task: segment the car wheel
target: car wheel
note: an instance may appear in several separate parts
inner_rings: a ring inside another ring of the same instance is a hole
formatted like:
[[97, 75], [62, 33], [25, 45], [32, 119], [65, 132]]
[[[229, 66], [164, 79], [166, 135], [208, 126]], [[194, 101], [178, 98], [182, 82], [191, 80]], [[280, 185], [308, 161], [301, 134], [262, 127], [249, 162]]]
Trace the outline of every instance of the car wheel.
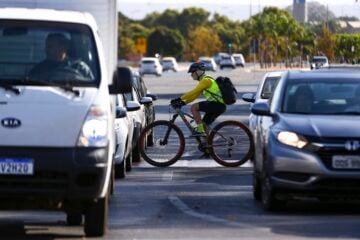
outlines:
[[132, 153], [133, 162], [140, 162], [141, 160], [139, 150], [138, 144], [135, 144], [137, 145], [133, 148]]
[[262, 178], [261, 187], [261, 199], [264, 210], [269, 211], [273, 211], [280, 210], [286, 203], [286, 201], [277, 199], [276, 192], [271, 182], [271, 180], [267, 173], [264, 174], [266, 175]]
[[126, 164], [125, 168], [127, 172], [130, 172], [132, 169], [132, 160], [133, 162], [132, 157], [132, 151], [130, 151], [130, 152], [126, 159]]
[[126, 160], [124, 159], [120, 164], [116, 164], [115, 167], [115, 178], [119, 179], [120, 178], [125, 178], [126, 174]]
[[261, 199], [261, 179], [260, 179], [258, 171], [257, 172], [254, 168], [253, 177], [253, 196], [255, 200], [260, 201]]

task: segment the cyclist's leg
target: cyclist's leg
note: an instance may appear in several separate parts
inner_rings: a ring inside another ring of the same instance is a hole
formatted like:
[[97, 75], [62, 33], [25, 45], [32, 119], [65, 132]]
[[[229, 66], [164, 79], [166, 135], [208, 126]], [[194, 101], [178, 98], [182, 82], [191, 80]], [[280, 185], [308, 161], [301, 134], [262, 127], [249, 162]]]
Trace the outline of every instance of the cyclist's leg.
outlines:
[[206, 112], [203, 118], [203, 122], [207, 125], [209, 125], [215, 121], [217, 117], [218, 117], [226, 111], [226, 105], [218, 102], [205, 101], [199, 103], [200, 111]]

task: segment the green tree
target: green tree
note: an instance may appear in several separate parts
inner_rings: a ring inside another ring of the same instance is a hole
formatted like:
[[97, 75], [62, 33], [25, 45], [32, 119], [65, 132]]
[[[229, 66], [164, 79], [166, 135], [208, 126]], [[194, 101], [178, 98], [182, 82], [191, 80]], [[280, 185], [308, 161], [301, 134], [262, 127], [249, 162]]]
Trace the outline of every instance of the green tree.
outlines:
[[203, 56], [211, 56], [220, 51], [222, 47], [222, 44], [219, 37], [216, 32], [212, 28], [201, 26], [196, 28], [189, 31], [188, 42], [185, 55], [187, 60], [193, 61], [197, 60], [198, 57]]
[[137, 52], [136, 48], [135, 43], [131, 38], [125, 37], [121, 37], [123, 38], [118, 38], [118, 47], [119, 49], [118, 54], [118, 58], [120, 59], [124, 59], [130, 54], [136, 54]]
[[323, 31], [321, 37], [317, 40], [317, 44], [316, 49], [317, 53], [315, 54], [323, 54], [327, 56], [330, 61], [333, 61], [335, 58], [335, 48], [336, 46], [335, 37], [328, 28], [324, 25], [323, 27]]
[[178, 20], [179, 22], [178, 27], [180, 31], [185, 38], [188, 36], [189, 30], [189, 29], [193, 29], [197, 27], [206, 25], [208, 22], [210, 14], [209, 12], [201, 8], [197, 8], [191, 7], [192, 8], [187, 8], [182, 11], [180, 15]]
[[163, 56], [173, 56], [179, 58], [181, 57], [184, 51], [185, 47], [185, 41], [182, 35], [177, 30], [173, 30], [166, 27], [160, 26], [155, 29], [148, 37], [147, 46], [147, 52], [149, 56], [154, 55], [158, 53]]

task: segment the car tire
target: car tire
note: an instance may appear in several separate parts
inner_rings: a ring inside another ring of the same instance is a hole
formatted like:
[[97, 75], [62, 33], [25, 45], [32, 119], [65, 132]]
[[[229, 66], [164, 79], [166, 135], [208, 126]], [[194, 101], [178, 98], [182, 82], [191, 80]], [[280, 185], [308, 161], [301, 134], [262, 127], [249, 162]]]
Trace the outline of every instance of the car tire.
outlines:
[[271, 180], [267, 173], [264, 174], [266, 175], [262, 178], [261, 185], [261, 202], [264, 210], [267, 211], [275, 211], [279, 210], [285, 206], [286, 202], [287, 201], [277, 199], [276, 192], [271, 182]]
[[85, 219], [84, 230], [86, 237], [100, 237], [104, 235], [106, 231], [108, 214], [108, 193], [104, 198], [100, 198], [96, 200], [90, 201], [89, 206], [87, 206], [87, 210], [85, 213]]
[[137, 145], [133, 148], [132, 153], [132, 158], [133, 162], [140, 162], [141, 160], [139, 149], [138, 144], [135, 144]]
[[132, 155], [132, 151], [130, 151], [130, 152], [125, 161], [126, 161], [126, 165], [125, 168], [126, 172], [130, 172], [132, 169], [132, 160], [133, 162]]
[[254, 169], [253, 176], [253, 197], [255, 200], [260, 201], [261, 199], [261, 190], [262, 192], [261, 185], [261, 178], [259, 177], [259, 173], [255, 170]]
[[82, 223], [82, 214], [73, 214], [67, 213], [66, 217], [66, 221], [68, 226], [80, 226]]
[[115, 167], [115, 178], [120, 179], [125, 178], [126, 176], [126, 160], [124, 159], [120, 164], [116, 164]]

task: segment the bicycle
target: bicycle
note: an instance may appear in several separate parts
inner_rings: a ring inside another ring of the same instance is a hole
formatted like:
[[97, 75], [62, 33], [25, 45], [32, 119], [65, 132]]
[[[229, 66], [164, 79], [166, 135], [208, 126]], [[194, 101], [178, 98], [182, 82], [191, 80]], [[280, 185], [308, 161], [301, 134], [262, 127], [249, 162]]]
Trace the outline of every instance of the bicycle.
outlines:
[[[195, 129], [190, 125], [194, 120], [193, 116], [185, 112], [178, 106], [174, 107], [170, 105], [176, 111], [169, 120], [157, 120], [145, 127], [140, 136], [139, 141], [139, 151], [144, 160], [150, 164], [159, 167], [166, 167], [175, 163], [182, 155], [185, 149], [185, 138], [181, 129], [175, 124], [175, 120], [180, 116], [182, 120], [191, 133], [191, 136], [196, 139], [198, 145], [198, 149], [206, 155], [210, 155], [215, 161], [221, 165], [228, 167], [236, 167], [243, 164], [252, 157], [254, 148], [251, 131], [243, 123], [232, 120], [222, 121], [213, 128], [206, 126], [205, 136], [197, 136]], [[153, 140], [151, 146], [146, 145], [147, 136], [152, 132]]]

